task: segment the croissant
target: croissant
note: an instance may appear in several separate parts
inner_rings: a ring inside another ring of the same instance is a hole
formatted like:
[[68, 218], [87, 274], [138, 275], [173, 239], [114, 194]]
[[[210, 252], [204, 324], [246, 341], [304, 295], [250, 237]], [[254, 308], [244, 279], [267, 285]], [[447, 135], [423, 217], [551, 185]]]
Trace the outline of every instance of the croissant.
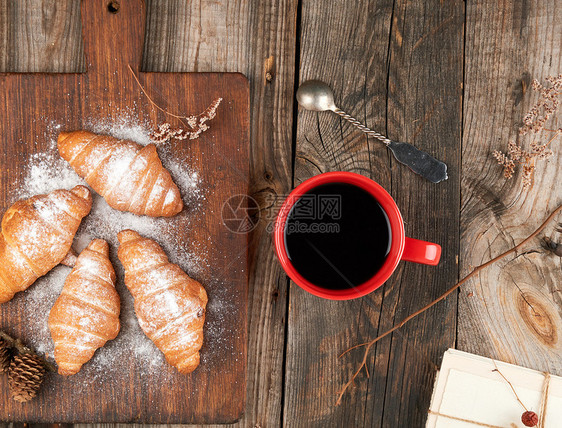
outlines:
[[103, 346], [109, 340], [115, 339], [120, 329], [119, 315], [120, 311], [120, 299], [115, 287], [116, 275], [109, 258], [109, 247], [106, 241], [95, 238], [77, 258], [75, 266], [66, 279], [63, 289], [50, 312], [48, 320], [48, 325], [55, 345], [54, 356], [58, 366], [58, 372], [62, 375], [72, 375], [77, 373], [85, 363], [91, 359], [97, 349]]
[[154, 144], [143, 146], [128, 140], [119, 140], [110, 136], [100, 135], [85, 131], [61, 132], [58, 138], [58, 149], [60, 154], [71, 166], [94, 190], [102, 196], [112, 208], [122, 211], [129, 211], [137, 215], [160, 216], [169, 217], [177, 214], [184, 208], [180, 193], [170, 174], [162, 165]]
[[143, 237], [133, 230], [123, 230], [118, 235], [119, 242], [118, 257], [125, 269], [125, 283], [134, 298], [134, 305], [139, 324], [145, 333], [164, 354], [168, 363], [176, 367], [180, 373], [190, 373], [199, 365], [200, 357], [199, 353], [203, 340], [203, 328], [207, 295], [201, 284], [191, 278], [176, 265], [169, 263], [168, 258], [160, 246], [154, 241]]
[[61, 263], [71, 248], [72, 241], [81, 221], [90, 211], [92, 204], [92, 198], [89, 190], [83, 186], [77, 186], [70, 190], [56, 190], [46, 195], [39, 195], [23, 200], [18, 201], [7, 210], [2, 219], [0, 242], [0, 304], [9, 301], [16, 292], [25, 290], [40, 277], [44, 275], [57, 265]]

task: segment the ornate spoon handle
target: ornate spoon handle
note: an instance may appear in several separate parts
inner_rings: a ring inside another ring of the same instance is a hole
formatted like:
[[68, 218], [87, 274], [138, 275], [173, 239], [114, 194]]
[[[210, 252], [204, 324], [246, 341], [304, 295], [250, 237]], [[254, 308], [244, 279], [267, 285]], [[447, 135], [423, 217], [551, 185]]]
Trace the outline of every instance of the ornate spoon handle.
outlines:
[[391, 143], [391, 140], [384, 136], [368, 128], [359, 122], [359, 121], [342, 110], [336, 107], [333, 112], [337, 114], [352, 124], [365, 133], [379, 140], [387, 145]]
[[407, 143], [397, 142], [392, 141], [383, 135], [376, 132], [368, 128], [356, 119], [337, 107], [334, 100], [334, 95], [331, 89], [326, 83], [315, 80], [310, 80], [301, 84], [295, 95], [299, 104], [308, 110], [315, 111], [332, 111], [340, 116], [363, 132], [381, 141], [393, 154], [396, 159], [401, 163], [407, 166], [413, 171], [431, 182], [436, 183], [447, 179], [447, 165], [428, 154]]
[[448, 178], [447, 171], [447, 165], [443, 162], [436, 159], [427, 153], [420, 150], [408, 143], [399, 142], [395, 142], [363, 125], [357, 120], [339, 108], [336, 107], [331, 110], [340, 116], [368, 135], [378, 139], [388, 147], [399, 162], [407, 166], [414, 172], [434, 183], [438, 183]]
[[408, 143], [391, 141], [387, 146], [391, 151], [396, 159], [401, 163], [409, 167], [414, 172], [428, 180], [434, 183], [438, 183], [448, 178], [447, 169], [447, 165], [443, 162], [436, 159], [427, 153], [418, 149], [414, 146]]

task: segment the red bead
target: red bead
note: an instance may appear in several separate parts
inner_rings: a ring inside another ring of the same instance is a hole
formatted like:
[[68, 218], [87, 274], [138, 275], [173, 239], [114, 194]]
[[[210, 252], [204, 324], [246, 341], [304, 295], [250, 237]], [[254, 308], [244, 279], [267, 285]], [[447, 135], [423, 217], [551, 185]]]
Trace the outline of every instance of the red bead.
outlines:
[[539, 420], [538, 416], [535, 412], [531, 411], [527, 411], [522, 414], [521, 419], [522, 422], [525, 426], [530, 427], [534, 427], [538, 424]]

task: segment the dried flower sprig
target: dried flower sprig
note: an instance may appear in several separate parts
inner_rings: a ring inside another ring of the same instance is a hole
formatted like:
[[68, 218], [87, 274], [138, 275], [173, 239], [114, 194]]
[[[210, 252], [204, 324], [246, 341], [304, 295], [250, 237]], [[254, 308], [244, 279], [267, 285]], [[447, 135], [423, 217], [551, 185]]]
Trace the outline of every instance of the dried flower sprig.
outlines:
[[491, 154], [504, 169], [504, 177], [508, 179], [512, 177], [517, 165], [522, 165], [522, 183], [524, 188], [528, 188], [532, 183], [537, 159], [546, 159], [554, 154], [549, 146], [558, 137], [562, 134], [562, 128], [556, 129], [544, 129], [545, 124], [559, 106], [562, 95], [562, 74], [555, 76], [550, 76], [545, 79], [549, 84], [545, 87], [535, 79], [532, 83], [532, 88], [540, 93], [539, 99], [528, 112], [523, 119], [523, 124], [519, 130], [519, 138], [529, 134], [550, 133], [551, 137], [546, 143], [542, 144], [536, 140], [531, 142], [529, 151], [523, 147], [523, 142], [519, 145], [514, 141], [508, 141], [508, 149], [506, 153], [496, 150]]
[[556, 111], [559, 106], [562, 93], [562, 73], [557, 76], [550, 76], [545, 79], [550, 85], [544, 87], [538, 80], [534, 79], [532, 83], [532, 89], [540, 93], [539, 101], [528, 111], [523, 120], [524, 125], [519, 130], [519, 135], [525, 135], [530, 132], [536, 134], [543, 130], [545, 124], [553, 113]]
[[171, 124], [166, 122], [160, 125], [156, 128], [151, 136], [152, 140], [157, 144], [166, 142], [172, 139], [183, 140], [188, 139], [195, 139], [199, 137], [202, 132], [206, 131], [210, 127], [205, 123], [215, 118], [217, 109], [223, 98], [216, 98], [201, 114], [194, 116], [186, 116], [170, 112], [156, 103], [147, 92], [140, 82], [130, 65], [127, 65], [135, 81], [152, 106], [169, 116], [179, 120], [190, 128], [189, 130], [178, 128], [172, 129]]
[[171, 124], [167, 122], [158, 125], [151, 135], [151, 139], [157, 144], [162, 144], [172, 139], [181, 140], [190, 139], [190, 140], [198, 138], [202, 132], [206, 131], [209, 127], [206, 122], [212, 120], [216, 115], [216, 111], [222, 100], [222, 98], [216, 98], [207, 108], [204, 112], [197, 116], [190, 116], [186, 118], [187, 123], [191, 129], [187, 130], [182, 128], [172, 128]]

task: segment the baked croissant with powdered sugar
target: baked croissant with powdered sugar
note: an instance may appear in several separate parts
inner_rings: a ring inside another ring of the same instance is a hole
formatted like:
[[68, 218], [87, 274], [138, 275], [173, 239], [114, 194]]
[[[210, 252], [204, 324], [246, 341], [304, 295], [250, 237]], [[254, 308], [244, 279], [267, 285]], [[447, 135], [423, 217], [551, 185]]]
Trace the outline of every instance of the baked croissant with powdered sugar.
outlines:
[[73, 269], [67, 277], [61, 293], [50, 312], [48, 321], [48, 325], [55, 345], [54, 356], [58, 366], [58, 373], [64, 375], [72, 375], [77, 373], [85, 363], [91, 359], [97, 349], [105, 345], [106, 341], [115, 339], [120, 329], [119, 315], [120, 311], [120, 299], [115, 287], [116, 275], [109, 258], [109, 247], [107, 242], [101, 239], [95, 239], [80, 254]]
[[83, 186], [77, 186], [70, 190], [57, 190], [45, 195], [37, 195], [30, 198], [18, 201], [6, 211], [2, 219], [0, 242], [0, 304], [9, 301], [17, 292], [25, 290], [39, 278], [44, 275], [64, 260], [71, 249], [72, 242], [83, 217], [89, 213], [92, 205], [92, 198], [89, 190]]
[[123, 230], [118, 235], [119, 242], [118, 257], [125, 268], [125, 283], [134, 298], [135, 313], [142, 329], [164, 354], [168, 363], [176, 367], [180, 373], [190, 373], [199, 365], [200, 357], [199, 351], [203, 342], [203, 329], [207, 300], [207, 293], [200, 283], [191, 278], [178, 266], [169, 262], [164, 250], [154, 241], [144, 237], [132, 230]]
[[128, 211], [138, 215], [157, 217], [161, 216], [168, 217], [178, 214], [184, 207], [179, 190], [168, 171], [164, 168], [158, 155], [154, 143], [144, 146], [128, 140], [120, 140], [111, 136], [95, 134], [87, 131], [60, 132], [57, 143], [60, 154], [81, 177], [99, 194], [105, 199], [110, 207], [122, 211]]

